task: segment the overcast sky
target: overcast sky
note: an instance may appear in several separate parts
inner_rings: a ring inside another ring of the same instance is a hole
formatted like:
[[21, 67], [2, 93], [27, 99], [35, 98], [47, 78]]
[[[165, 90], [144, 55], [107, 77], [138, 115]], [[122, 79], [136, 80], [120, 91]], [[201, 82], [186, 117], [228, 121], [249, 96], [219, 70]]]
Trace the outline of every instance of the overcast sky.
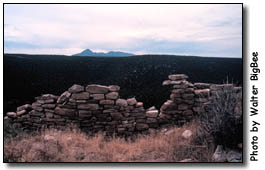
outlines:
[[88, 48], [94, 51], [100, 51], [104, 52], [112, 50], [116, 50], [138, 54], [177, 54], [224, 57], [242, 57], [242, 9], [241, 4], [213, 5], [206, 4], [200, 5], [196, 4], [146, 5], [147, 4], [139, 5], [109, 5], [81, 4], [77, 5], [69, 4], [60, 5], [54, 4], [39, 5], [33, 4], [4, 4], [4, 53], [11, 53], [48, 54], [63, 54], [70, 55], [81, 51]]

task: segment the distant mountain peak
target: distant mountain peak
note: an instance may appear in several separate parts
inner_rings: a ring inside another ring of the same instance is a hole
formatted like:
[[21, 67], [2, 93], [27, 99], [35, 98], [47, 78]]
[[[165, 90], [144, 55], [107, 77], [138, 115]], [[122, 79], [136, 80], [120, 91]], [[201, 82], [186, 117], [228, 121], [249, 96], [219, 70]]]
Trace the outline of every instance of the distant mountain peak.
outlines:
[[89, 49], [86, 49], [84, 50], [80, 53], [74, 54], [71, 56], [95, 56], [110, 57], [123, 57], [134, 56], [134, 54], [130, 53], [123, 52], [119, 51], [110, 51], [106, 53], [102, 52], [93, 52], [93, 51]]

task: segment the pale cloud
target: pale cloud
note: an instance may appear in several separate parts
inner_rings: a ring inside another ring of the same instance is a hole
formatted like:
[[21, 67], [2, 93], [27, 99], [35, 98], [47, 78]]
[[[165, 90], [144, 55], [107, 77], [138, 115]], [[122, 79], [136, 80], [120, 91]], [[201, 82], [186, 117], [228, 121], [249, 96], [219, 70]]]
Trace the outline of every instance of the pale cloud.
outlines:
[[[242, 57], [242, 22], [241, 5], [212, 5], [207, 4], [199, 5], [191, 4], [185, 5], [181, 4], [169, 5], [121, 5], [97, 5], [93, 4], [83, 5], [28, 5], [14, 5], [5, 5], [5, 24], [4, 31], [5, 45], [8, 41], [9, 46], [5, 48], [5, 52], [20, 52], [25, 51], [29, 53], [40, 51], [44, 53], [69, 54], [75, 53], [78, 49], [82, 50], [88, 48], [99, 51], [116, 50], [124, 50], [135, 53], [163, 53], [182, 54], [182, 50], [189, 54], [194, 55], [225, 56]], [[14, 45], [21, 43], [18, 49]], [[25, 43], [27, 48], [23, 48], [23, 43]], [[207, 44], [211, 48], [215, 49], [208, 49]], [[31, 49], [29, 44], [33, 44]]]

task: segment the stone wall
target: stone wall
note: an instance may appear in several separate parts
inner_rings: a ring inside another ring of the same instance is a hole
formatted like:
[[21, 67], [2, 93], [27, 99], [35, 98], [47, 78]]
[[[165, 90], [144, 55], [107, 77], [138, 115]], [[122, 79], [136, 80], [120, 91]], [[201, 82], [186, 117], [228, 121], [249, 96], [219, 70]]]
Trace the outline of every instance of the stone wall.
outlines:
[[88, 133], [95, 133], [99, 131], [103, 131], [110, 135], [114, 134], [121, 135], [132, 135], [138, 133], [148, 133], [149, 130], [166, 126], [175, 125], [181, 125], [190, 120], [204, 109], [203, 105], [209, 102], [212, 97], [220, 90], [227, 88], [233, 89], [233, 93], [240, 93], [241, 87], [234, 87], [230, 84], [219, 85], [202, 83], [191, 83], [187, 81], [188, 76], [180, 74], [169, 75], [169, 80], [164, 81], [162, 85], [172, 85], [173, 88], [171, 92], [170, 99], [161, 106], [160, 111], [153, 107], [145, 109], [142, 102], [137, 102], [136, 98], [122, 99], [119, 96], [120, 87], [116, 85], [105, 86], [99, 85], [88, 85], [85, 87], [75, 84], [62, 94], [58, 96], [51, 94], [45, 94], [36, 98], [35, 102], [31, 104], [26, 104], [17, 108], [17, 112], [8, 112], [5, 120], [11, 122], [15, 128], [19, 128], [25, 131], [30, 131], [45, 128], [53, 128], [64, 129], [68, 126], [75, 126]]

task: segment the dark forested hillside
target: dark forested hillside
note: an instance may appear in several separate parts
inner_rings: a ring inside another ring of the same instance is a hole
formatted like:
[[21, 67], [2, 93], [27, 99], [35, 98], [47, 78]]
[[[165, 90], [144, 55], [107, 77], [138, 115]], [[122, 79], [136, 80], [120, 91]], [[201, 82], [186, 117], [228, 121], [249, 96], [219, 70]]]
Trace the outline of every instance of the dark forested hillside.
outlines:
[[169, 74], [183, 73], [189, 76], [189, 81], [196, 82], [223, 83], [227, 81], [235, 83], [237, 85], [242, 85], [242, 59], [220, 58], [185, 56], [155, 55], [149, 55], [125, 57], [88, 57], [70, 56], [48, 55], [34, 55], [12, 54], [4, 54], [4, 113], [13, 110], [18, 106], [25, 103], [33, 101], [34, 97], [47, 93], [59, 95], [66, 90], [73, 84], [87, 85], [86, 84], [118, 85], [121, 87], [120, 94], [122, 98], [135, 96], [138, 101], [143, 101], [146, 108], [154, 105], [158, 107], [169, 98], [169, 87], [162, 86], [163, 80], [166, 80]]

